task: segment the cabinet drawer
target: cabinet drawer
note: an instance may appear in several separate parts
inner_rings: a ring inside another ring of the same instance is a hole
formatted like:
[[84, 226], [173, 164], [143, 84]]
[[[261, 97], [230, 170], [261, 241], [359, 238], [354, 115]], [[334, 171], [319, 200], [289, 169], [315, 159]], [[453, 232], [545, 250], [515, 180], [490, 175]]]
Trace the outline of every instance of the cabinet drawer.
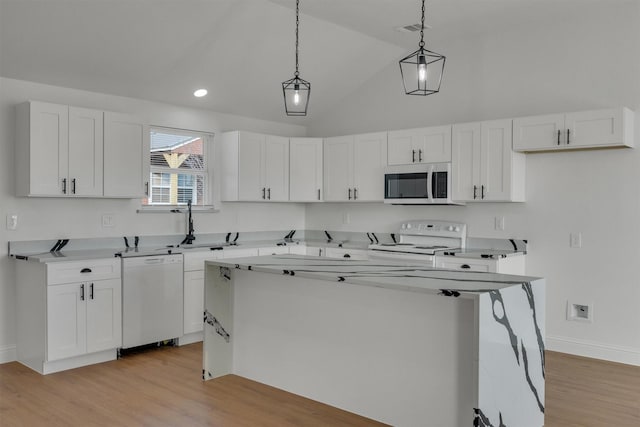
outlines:
[[352, 249], [345, 249], [327, 248], [325, 252], [325, 256], [331, 258], [338, 258], [352, 260], [369, 260], [368, 251], [364, 250]]
[[219, 259], [223, 258], [223, 250], [217, 250], [213, 251], [209, 250], [208, 251], [184, 253], [184, 271], [191, 271], [204, 270], [204, 262], [208, 260], [212, 260]]
[[120, 278], [121, 272], [121, 260], [119, 258], [99, 259], [79, 261], [47, 263], [47, 284], [52, 285], [66, 283], [101, 280], [103, 279]]
[[436, 268], [465, 271], [486, 272], [497, 272], [498, 261], [494, 260], [485, 260], [487, 261], [471, 259], [448, 260], [436, 259]]
[[225, 248], [223, 251], [223, 258], [234, 258], [251, 257], [258, 256], [258, 248], [236, 249], [229, 249]]
[[259, 256], [270, 255], [285, 254], [289, 254], [289, 247], [285, 246], [276, 246], [272, 247], [258, 248], [258, 254]]

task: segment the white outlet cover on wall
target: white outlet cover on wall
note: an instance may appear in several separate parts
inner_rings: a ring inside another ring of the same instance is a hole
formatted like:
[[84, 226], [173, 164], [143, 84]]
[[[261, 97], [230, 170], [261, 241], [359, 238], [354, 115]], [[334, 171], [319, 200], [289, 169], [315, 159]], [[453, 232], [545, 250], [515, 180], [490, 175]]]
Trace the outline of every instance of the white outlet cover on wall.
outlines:
[[570, 299], [567, 303], [567, 320], [584, 322], [593, 323], [593, 303], [585, 303], [570, 301]]

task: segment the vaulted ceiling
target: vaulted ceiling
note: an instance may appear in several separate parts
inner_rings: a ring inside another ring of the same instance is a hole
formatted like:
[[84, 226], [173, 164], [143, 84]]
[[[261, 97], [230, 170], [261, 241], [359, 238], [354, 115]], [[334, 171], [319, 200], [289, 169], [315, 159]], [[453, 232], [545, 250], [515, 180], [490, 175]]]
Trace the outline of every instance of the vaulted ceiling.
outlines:
[[[419, 34], [398, 32], [395, 28], [419, 22], [420, 0], [301, 0], [300, 55], [301, 76], [313, 84], [309, 115], [305, 118], [287, 118], [284, 113], [280, 82], [292, 77], [294, 69], [294, 0], [0, 0], [0, 76], [92, 91], [140, 98], [283, 122], [308, 124], [314, 115], [331, 109], [380, 70], [416, 48]], [[560, 19], [585, 4], [627, 0], [427, 0], [427, 46], [442, 52], [448, 41], [526, 25], [543, 25], [547, 19]], [[208, 88], [209, 96], [199, 99], [193, 97], [192, 92], [199, 87]]]

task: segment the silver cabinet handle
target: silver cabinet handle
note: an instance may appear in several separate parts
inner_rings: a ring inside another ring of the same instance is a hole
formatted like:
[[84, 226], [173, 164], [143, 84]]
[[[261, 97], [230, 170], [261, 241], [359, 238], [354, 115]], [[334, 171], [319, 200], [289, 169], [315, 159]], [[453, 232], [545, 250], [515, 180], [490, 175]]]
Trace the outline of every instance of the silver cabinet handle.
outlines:
[[412, 162], [415, 163], [415, 158], [416, 150], [412, 150]]
[[91, 283], [90, 286], [90, 299], [94, 300], [94, 283]]
[[354, 200], [357, 200], [357, 188], [354, 188], [353, 193], [354, 191]]
[[460, 268], [465, 269], [469, 269], [471, 268], [470, 265], [466, 264], [462, 264]]
[[71, 182], [72, 182], [72, 194], [75, 194], [76, 192], [76, 180], [74, 177]]
[[318, 196], [317, 195], [319, 201], [320, 199], [321, 201], [321, 190], [319, 189], [317, 190]]
[[269, 201], [271, 198], [271, 190], [269, 187], [267, 190], [268, 193], [268, 197], [267, 197]]
[[85, 300], [85, 285], [83, 284], [81, 284], [81, 289], [80, 300], [83, 301]]
[[149, 181], [145, 182], [145, 195], [148, 196], [149, 196], [149, 182], [147, 182]]
[[561, 145], [560, 144], [561, 131], [559, 129], [557, 132], [557, 145]]
[[475, 200], [477, 197], [477, 187], [475, 184], [473, 187], [473, 199]]
[[344, 253], [343, 258], [351, 258], [350, 254], [345, 254]]
[[419, 156], [418, 161], [421, 162], [422, 162], [422, 150], [420, 149], [418, 150]]
[[348, 191], [348, 200], [351, 200], [351, 188], [349, 188]]
[[570, 129], [567, 129], [567, 145], [571, 144], [570, 143]]
[[263, 187], [262, 190], [262, 199], [266, 199], [266, 188]]
[[485, 187], [483, 184], [481, 187], [481, 199], [484, 199], [485, 197]]
[[66, 194], [67, 192], [67, 180], [68, 179], [64, 178], [62, 180], [62, 190], [63, 194]]

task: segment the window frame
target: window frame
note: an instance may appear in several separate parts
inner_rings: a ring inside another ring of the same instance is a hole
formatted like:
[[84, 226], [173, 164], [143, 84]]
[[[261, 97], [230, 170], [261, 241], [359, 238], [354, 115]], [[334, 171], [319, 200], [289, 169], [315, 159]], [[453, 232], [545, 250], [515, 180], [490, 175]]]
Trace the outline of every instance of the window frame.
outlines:
[[[196, 188], [198, 180], [197, 176], [203, 176], [204, 189], [202, 194], [204, 198], [204, 205], [193, 205], [191, 210], [200, 211], [218, 212], [216, 201], [217, 191], [214, 190], [214, 174], [216, 170], [213, 165], [213, 157], [212, 153], [215, 152], [214, 143], [215, 133], [153, 125], [149, 126], [149, 133], [156, 132], [198, 137], [202, 138], [203, 142], [203, 157], [204, 169], [187, 169], [173, 168], [161, 166], [155, 166], [151, 164], [151, 149], [147, 155], [147, 159], [149, 166], [149, 174], [150, 186], [153, 187], [152, 178], [154, 173], [162, 173], [194, 176], [194, 189]], [[167, 203], [144, 204], [142, 199], [138, 213], [157, 212], [157, 213], [172, 212], [182, 212], [186, 209], [187, 203], [182, 203], [175, 204]], [[152, 192], [152, 188], [150, 188], [150, 193], [147, 199], [151, 203]]]

